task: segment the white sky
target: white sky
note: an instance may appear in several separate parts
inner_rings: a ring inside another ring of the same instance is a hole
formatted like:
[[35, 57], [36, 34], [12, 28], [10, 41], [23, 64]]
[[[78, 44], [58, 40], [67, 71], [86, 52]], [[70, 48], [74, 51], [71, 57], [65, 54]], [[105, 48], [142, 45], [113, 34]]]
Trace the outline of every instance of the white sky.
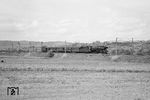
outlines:
[[65, 40], [73, 42], [81, 42], [104, 41], [115, 40], [115, 37], [119, 37], [122, 39], [127, 40], [132, 37], [136, 39], [145, 40], [150, 39], [150, 0], [0, 0], [0, 40], [21, 40], [44, 41], [63, 41]]

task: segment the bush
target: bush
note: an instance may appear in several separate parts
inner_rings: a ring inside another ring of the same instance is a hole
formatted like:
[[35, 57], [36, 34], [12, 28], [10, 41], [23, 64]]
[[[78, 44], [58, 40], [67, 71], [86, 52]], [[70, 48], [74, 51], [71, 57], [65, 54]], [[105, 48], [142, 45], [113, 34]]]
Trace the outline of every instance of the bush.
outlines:
[[150, 55], [150, 49], [144, 49], [143, 51], [144, 55]]
[[144, 50], [140, 49], [135, 51], [135, 55], [144, 55], [143, 52], [143, 51]]
[[[132, 54], [132, 50], [124, 48], [119, 48], [117, 51], [118, 56], [119, 55], [123, 55], [121, 54], [126, 55], [131, 55]], [[113, 50], [110, 50], [111, 55], [116, 55], [116, 49], [111, 49]]]
[[49, 57], [53, 57], [54, 55], [54, 54], [51, 50], [49, 51], [48, 52], [47, 56]]

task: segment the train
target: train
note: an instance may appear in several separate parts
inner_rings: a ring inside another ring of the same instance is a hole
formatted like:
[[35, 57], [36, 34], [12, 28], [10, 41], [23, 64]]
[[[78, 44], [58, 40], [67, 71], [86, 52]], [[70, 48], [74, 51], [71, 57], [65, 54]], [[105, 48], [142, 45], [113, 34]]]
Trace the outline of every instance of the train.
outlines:
[[108, 47], [106, 46], [88, 46], [74, 47], [52, 47], [42, 46], [41, 50], [42, 52], [46, 52], [51, 51], [55, 53], [97, 53], [108, 54], [108, 49], [107, 51]]

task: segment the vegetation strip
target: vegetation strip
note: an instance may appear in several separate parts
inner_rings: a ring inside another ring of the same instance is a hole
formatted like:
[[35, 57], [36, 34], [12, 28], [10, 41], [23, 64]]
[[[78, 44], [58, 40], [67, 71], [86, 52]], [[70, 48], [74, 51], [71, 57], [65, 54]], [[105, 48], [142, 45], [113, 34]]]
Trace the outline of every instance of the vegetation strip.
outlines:
[[128, 73], [150, 73], [150, 70], [138, 70], [124, 69], [79, 69], [71, 68], [73, 69], [65, 68], [0, 68], [0, 71], [43, 71], [58, 72], [106, 72], [110, 73], [108, 72], [112, 73], [110, 72], [119, 73], [123, 73], [121, 72]]

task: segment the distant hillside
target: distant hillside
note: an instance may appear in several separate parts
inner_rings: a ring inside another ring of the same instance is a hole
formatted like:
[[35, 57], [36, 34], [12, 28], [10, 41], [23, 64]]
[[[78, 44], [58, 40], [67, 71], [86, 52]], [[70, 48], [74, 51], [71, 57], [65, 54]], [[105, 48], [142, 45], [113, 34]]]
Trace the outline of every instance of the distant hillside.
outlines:
[[[0, 41], [0, 49], [16, 48], [19, 48], [20, 45], [20, 48], [29, 47], [33, 46], [36, 47], [41, 47], [42, 45], [45, 46], [53, 46], [51, 47], [58, 46], [64, 46], [65, 44], [65, 42], [60, 41], [48, 42], [44, 42], [30, 41]], [[71, 45], [71, 43], [67, 42], [66, 43], [67, 45]]]

